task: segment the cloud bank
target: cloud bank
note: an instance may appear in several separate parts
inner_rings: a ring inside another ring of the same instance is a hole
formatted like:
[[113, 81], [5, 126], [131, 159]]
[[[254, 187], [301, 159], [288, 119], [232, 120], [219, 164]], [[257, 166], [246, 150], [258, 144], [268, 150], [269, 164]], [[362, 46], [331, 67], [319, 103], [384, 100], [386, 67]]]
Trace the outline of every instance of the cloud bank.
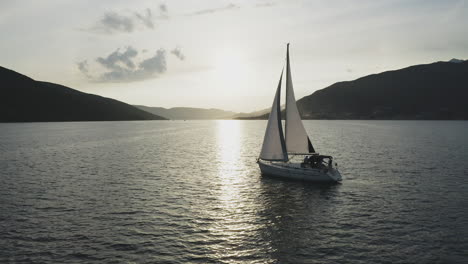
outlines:
[[[108, 55], [103, 57], [99, 57], [95, 59], [97, 72], [97, 75], [90, 75], [89, 65], [87, 60], [82, 61], [77, 63], [78, 70], [89, 80], [97, 82], [129, 82], [140, 81], [153, 78], [156, 78], [167, 71], [167, 58], [165, 49], [160, 49], [155, 52], [153, 56], [138, 60], [139, 51], [130, 45], [122, 51], [118, 49]], [[179, 47], [172, 49], [171, 53], [181, 60], [186, 59]]]

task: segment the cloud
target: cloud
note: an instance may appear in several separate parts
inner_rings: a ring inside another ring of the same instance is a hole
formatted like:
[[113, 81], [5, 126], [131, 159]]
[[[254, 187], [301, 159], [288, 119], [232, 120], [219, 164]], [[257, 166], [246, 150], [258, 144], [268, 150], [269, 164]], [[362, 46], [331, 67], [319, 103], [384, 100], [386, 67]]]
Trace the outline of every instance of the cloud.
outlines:
[[160, 4], [159, 7], [160, 14], [159, 18], [166, 19], [168, 19], [169, 18], [168, 9], [166, 4]]
[[164, 4], [160, 4], [159, 8], [162, 13], [167, 13], [167, 6]]
[[82, 61], [77, 63], [78, 68], [82, 74], [83, 74], [88, 78], [90, 78], [87, 60]]
[[134, 48], [130, 46], [123, 51], [119, 49], [104, 57], [99, 57], [95, 59], [99, 68], [105, 70], [95, 76], [89, 75], [89, 67], [87, 59], [76, 64], [81, 73], [86, 76], [89, 80], [99, 82], [128, 82], [139, 81], [152, 78], [155, 78], [167, 71], [166, 51], [162, 49], [157, 50], [153, 56], [146, 58], [137, 63], [137, 59], [139, 52]]
[[121, 64], [125, 65], [126, 67], [130, 69], [134, 69], [135, 68], [135, 64], [133, 63], [132, 59], [138, 55], [138, 51], [133, 48], [130, 45], [126, 50], [125, 52], [121, 53], [119, 49], [109, 55], [105, 58], [99, 57], [95, 60], [99, 63], [106, 68], [111, 70], [115, 70], [122, 67]]
[[179, 47], [174, 48], [172, 51], [171, 49], [171, 54], [175, 55], [175, 56], [181, 60], [184, 60], [185, 59], [185, 55], [184, 55]]
[[125, 32], [133, 32], [134, 30], [134, 22], [131, 17], [120, 15], [114, 12], [108, 12], [110, 13], [105, 13], [103, 18], [99, 21], [95, 28], [95, 29], [103, 31], [106, 33]]
[[162, 73], [166, 71], [167, 70], [166, 59], [166, 53], [164, 49], [159, 49], [153, 57], [147, 59], [142, 61], [139, 65], [139, 67], [137, 71], [138, 72], [145, 75], [151, 75], [155, 73]]
[[239, 6], [231, 3], [226, 6], [222, 7], [209, 9], [205, 9], [197, 11], [187, 14], [187, 16], [192, 16], [208, 14], [215, 13], [217, 12], [231, 10], [240, 8]]
[[135, 12], [127, 14], [120, 14], [116, 12], [107, 12], [100, 20], [96, 22], [94, 26], [89, 29], [84, 29], [96, 33], [114, 34], [117, 33], [131, 33], [138, 29], [145, 28], [152, 29], [156, 28], [154, 22], [155, 19], [150, 8], [146, 8], [143, 13]]
[[275, 5], [275, 3], [273, 2], [266, 2], [262, 3], [258, 3], [254, 6], [259, 8], [264, 7], [271, 7]]
[[146, 11], [146, 15], [142, 15], [138, 13], [135, 13], [135, 16], [147, 27], [151, 29], [154, 29], [153, 17], [152, 16], [151, 9], [147, 8]]
[[162, 49], [158, 50], [154, 56], [144, 60], [136, 66], [133, 60], [138, 54], [136, 50], [130, 46], [123, 53], [118, 49], [105, 58], [100, 57], [96, 59], [98, 63], [109, 71], [103, 73], [95, 80], [102, 82], [126, 82], [137, 81], [147, 79], [152, 77], [156, 77], [156, 74], [160, 74], [166, 72], [166, 60], [165, 51]]

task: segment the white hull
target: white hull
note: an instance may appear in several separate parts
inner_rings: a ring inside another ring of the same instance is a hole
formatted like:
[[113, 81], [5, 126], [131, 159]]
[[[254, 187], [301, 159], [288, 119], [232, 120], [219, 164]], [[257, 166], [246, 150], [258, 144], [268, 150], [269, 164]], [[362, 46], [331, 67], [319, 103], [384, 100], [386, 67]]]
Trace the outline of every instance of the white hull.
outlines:
[[262, 174], [267, 175], [284, 178], [314, 182], [337, 182], [341, 181], [341, 175], [337, 169], [333, 168], [330, 169], [326, 168], [321, 169], [315, 168], [302, 168], [301, 163], [281, 162], [273, 162], [258, 160], [258, 163]]

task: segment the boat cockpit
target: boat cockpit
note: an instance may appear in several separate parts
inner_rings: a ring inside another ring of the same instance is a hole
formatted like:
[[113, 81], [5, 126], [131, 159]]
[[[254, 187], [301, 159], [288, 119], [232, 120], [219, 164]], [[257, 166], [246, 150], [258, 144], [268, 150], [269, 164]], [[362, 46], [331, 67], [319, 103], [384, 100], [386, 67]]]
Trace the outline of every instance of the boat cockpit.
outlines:
[[315, 154], [311, 154], [305, 155], [303, 153], [303, 159], [301, 163], [301, 167], [303, 168], [307, 168], [328, 169], [332, 169], [333, 167], [333, 156]]

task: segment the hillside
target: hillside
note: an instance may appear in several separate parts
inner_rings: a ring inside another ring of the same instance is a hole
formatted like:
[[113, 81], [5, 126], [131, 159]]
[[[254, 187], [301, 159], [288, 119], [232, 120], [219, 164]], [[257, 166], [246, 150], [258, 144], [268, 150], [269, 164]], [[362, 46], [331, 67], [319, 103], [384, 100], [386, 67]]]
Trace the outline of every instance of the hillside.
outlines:
[[[455, 60], [448, 62], [438, 62], [430, 64], [412, 66], [407, 68], [370, 75], [351, 81], [339, 82], [316, 92], [297, 101], [298, 108], [303, 119], [429, 119], [433, 120], [442, 119], [452, 120], [457, 119], [468, 120], [468, 61]], [[267, 119], [269, 114], [258, 116], [250, 119]]]
[[134, 106], [140, 109], [169, 119], [176, 120], [200, 120], [223, 119], [231, 119], [231, 117], [237, 113], [234, 112], [221, 110], [219, 109], [206, 109], [200, 108], [180, 107], [168, 108], [170, 109], [159, 107], [151, 107], [139, 105]]
[[[233, 119], [240, 119], [238, 120], [247, 119], [245, 120], [252, 119], [263, 119], [262, 116], [268, 116], [271, 109], [265, 109], [261, 110], [247, 113], [239, 113], [231, 117]], [[282, 106], [282, 110], [284, 107], [285, 106]]]
[[58, 84], [36, 81], [26, 76], [0, 66], [0, 78], [2, 82], [2, 86], [0, 90], [0, 122], [40, 122], [63, 121], [106, 121], [129, 120], [155, 120], [166, 119], [159, 116], [143, 111], [125, 103], [116, 100], [82, 92]]

